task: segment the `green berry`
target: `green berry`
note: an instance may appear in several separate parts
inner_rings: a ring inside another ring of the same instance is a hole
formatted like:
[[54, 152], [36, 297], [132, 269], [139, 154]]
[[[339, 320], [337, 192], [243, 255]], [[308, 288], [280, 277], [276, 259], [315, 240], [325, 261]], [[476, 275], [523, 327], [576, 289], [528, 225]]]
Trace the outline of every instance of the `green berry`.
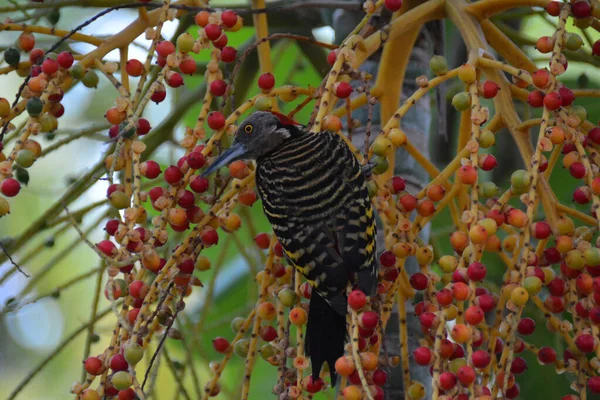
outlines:
[[120, 390], [124, 390], [129, 388], [133, 383], [133, 378], [131, 374], [126, 371], [119, 371], [114, 373], [111, 379], [111, 382], [115, 389]]
[[31, 117], [38, 117], [41, 113], [43, 109], [43, 104], [42, 100], [36, 97], [32, 97], [27, 101], [26, 105], [26, 109], [28, 113]]
[[234, 346], [234, 354], [238, 357], [244, 359], [246, 358], [249, 350], [250, 345], [250, 341], [247, 339], [242, 339], [238, 341], [237, 341]]
[[130, 200], [128, 196], [123, 192], [118, 190], [113, 192], [110, 196], [109, 200], [111, 205], [115, 208], [119, 210], [125, 209], [129, 207], [130, 205]]
[[587, 264], [593, 267], [598, 266], [600, 263], [600, 249], [596, 247], [592, 247], [584, 251], [583, 255]]
[[44, 114], [39, 117], [39, 121], [41, 125], [41, 131], [45, 133], [54, 131], [58, 126], [58, 121], [56, 117], [55, 117], [51, 114], [45, 113], [47, 114]]
[[516, 170], [511, 176], [510, 182], [513, 187], [517, 189], [526, 189], [530, 186], [531, 182], [531, 176], [529, 172], [521, 169], [522, 170]]
[[15, 179], [24, 185], [27, 185], [30, 179], [30, 178], [29, 174], [27, 170], [16, 165], [13, 167], [13, 171], [15, 178]]
[[580, 49], [583, 44], [583, 40], [582, 39], [578, 34], [574, 33], [568, 33], [566, 38], [565, 45], [566, 49], [567, 49], [571, 51], [576, 51]]
[[371, 198], [375, 196], [376, 196], [378, 188], [377, 189], [377, 185], [373, 180], [369, 180], [367, 183], [367, 187], [369, 196]]
[[295, 291], [289, 288], [284, 288], [278, 292], [278, 297], [282, 304], [286, 307], [292, 307], [295, 305], [296, 301], [296, 295]]
[[375, 155], [384, 157], [385, 156], [393, 149], [392, 142], [387, 138], [382, 136], [378, 136], [373, 143], [372, 148]]
[[388, 170], [389, 166], [389, 162], [386, 157], [379, 156], [374, 157], [374, 161], [376, 165], [373, 169], [373, 173], [377, 175], [385, 173]]
[[523, 287], [528, 291], [531, 296], [535, 295], [540, 292], [540, 291], [542, 287], [542, 281], [536, 276], [529, 276], [524, 279]]
[[261, 356], [265, 361], [268, 360], [271, 356], [275, 355], [276, 351], [274, 347], [270, 344], [265, 344], [260, 348], [259, 352]]
[[483, 182], [479, 187], [479, 193], [482, 197], [486, 198], [490, 198], [494, 197], [498, 195], [500, 190], [497, 185], [493, 182]]
[[25, 168], [29, 168], [34, 163], [35, 159], [36, 158], [34, 153], [30, 150], [26, 149], [22, 149], [17, 153], [16, 160], [15, 160], [21, 167]]
[[254, 105], [257, 110], [262, 111], [270, 111], [272, 108], [272, 99], [270, 96], [260, 95], [255, 101]]
[[587, 111], [583, 106], [579, 105], [574, 105], [573, 104], [572, 109], [578, 117], [583, 124], [587, 118]]
[[13, 47], [10, 47], [5, 50], [4, 54], [4, 58], [7, 64], [14, 67], [17, 66], [20, 60], [20, 54], [19, 50]]
[[46, 17], [52, 26], [53, 24], [53, 26], [57, 24], [60, 18], [60, 10], [57, 8], [52, 8], [48, 14], [47, 13]]
[[483, 129], [480, 134], [479, 143], [480, 147], [486, 149], [494, 145], [495, 143], [495, 137], [494, 133], [489, 130], [485, 129]]
[[452, 104], [456, 109], [457, 110], [461, 112], [468, 110], [471, 104], [471, 101], [469, 93], [462, 91], [464, 92], [460, 92], [453, 96], [452, 100]]
[[82, 79], [82, 82], [86, 87], [91, 88], [96, 88], [99, 82], [99, 78], [97, 74], [93, 71], [92, 70], [88, 70], [85, 74]]
[[69, 74], [75, 79], [82, 79], [84, 76], [86, 72], [85, 68], [80, 64], [74, 64], [69, 70]]
[[186, 32], [185, 32], [178, 36], [178, 37], [176, 42], [178, 50], [182, 53], [187, 53], [191, 51], [192, 51], [194, 44], [194, 39], [192, 35]]
[[139, 344], [135, 343], [130, 343], [125, 346], [124, 356], [129, 365], [135, 365], [142, 359], [144, 354], [144, 350]]
[[438, 55], [436, 55], [430, 59], [429, 65], [431, 70], [434, 74], [439, 76], [442, 75], [446, 74], [448, 71], [448, 64], [446, 58], [442, 56]]
[[231, 325], [230, 325], [233, 332], [233, 333], [237, 334], [239, 332], [243, 325], [245, 321], [246, 320], [242, 317], [236, 317], [231, 321]]

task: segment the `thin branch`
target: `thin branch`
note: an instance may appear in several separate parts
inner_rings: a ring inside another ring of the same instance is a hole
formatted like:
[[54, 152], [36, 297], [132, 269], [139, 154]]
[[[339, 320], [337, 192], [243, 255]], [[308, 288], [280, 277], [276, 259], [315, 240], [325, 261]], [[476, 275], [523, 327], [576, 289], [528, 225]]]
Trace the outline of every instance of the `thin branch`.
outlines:
[[23, 275], [28, 278], [31, 276], [26, 273], [27, 272], [24, 272], [22, 268], [13, 260], [11, 256], [8, 252], [0, 240], [0, 249], [4, 252], [8, 259], [15, 268]]

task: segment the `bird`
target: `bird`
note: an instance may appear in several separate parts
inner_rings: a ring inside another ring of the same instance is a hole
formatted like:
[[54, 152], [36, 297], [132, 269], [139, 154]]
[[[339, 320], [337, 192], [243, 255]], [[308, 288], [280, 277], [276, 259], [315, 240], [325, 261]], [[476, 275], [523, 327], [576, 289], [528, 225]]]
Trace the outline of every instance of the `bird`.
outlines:
[[344, 348], [348, 338], [346, 318], [348, 312], [346, 291], [349, 284], [361, 290], [368, 296], [375, 296], [377, 287], [376, 236], [375, 218], [366, 183], [367, 169], [363, 168], [352, 151], [338, 133], [328, 130], [315, 132], [280, 113], [272, 111], [255, 111], [238, 125], [231, 146], [215, 159], [203, 173], [204, 176], [239, 159], [256, 161], [256, 185], [265, 215], [269, 221], [289, 263], [300, 272], [312, 287], [306, 332], [306, 350], [311, 362], [313, 383], [319, 379], [322, 366], [326, 362], [329, 367], [332, 388], [336, 385], [335, 361], [344, 355]]

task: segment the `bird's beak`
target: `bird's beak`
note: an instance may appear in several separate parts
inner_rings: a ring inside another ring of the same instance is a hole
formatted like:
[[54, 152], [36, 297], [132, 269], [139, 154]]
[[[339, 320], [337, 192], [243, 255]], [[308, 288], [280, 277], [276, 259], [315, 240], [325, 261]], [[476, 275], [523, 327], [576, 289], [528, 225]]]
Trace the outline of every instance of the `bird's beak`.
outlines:
[[231, 147], [226, 150], [216, 159], [213, 162], [207, 169], [202, 172], [201, 176], [206, 176], [210, 174], [220, 168], [232, 162], [243, 158], [247, 154], [247, 150], [245, 145], [241, 143], [234, 143]]

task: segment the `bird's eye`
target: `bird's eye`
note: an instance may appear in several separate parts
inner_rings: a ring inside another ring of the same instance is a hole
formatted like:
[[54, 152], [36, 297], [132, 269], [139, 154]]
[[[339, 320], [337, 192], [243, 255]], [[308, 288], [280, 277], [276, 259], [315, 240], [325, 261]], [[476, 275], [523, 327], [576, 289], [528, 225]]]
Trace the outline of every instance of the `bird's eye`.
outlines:
[[247, 125], [244, 127], [244, 131], [248, 134], [252, 133], [253, 131], [253, 126], [251, 125]]

